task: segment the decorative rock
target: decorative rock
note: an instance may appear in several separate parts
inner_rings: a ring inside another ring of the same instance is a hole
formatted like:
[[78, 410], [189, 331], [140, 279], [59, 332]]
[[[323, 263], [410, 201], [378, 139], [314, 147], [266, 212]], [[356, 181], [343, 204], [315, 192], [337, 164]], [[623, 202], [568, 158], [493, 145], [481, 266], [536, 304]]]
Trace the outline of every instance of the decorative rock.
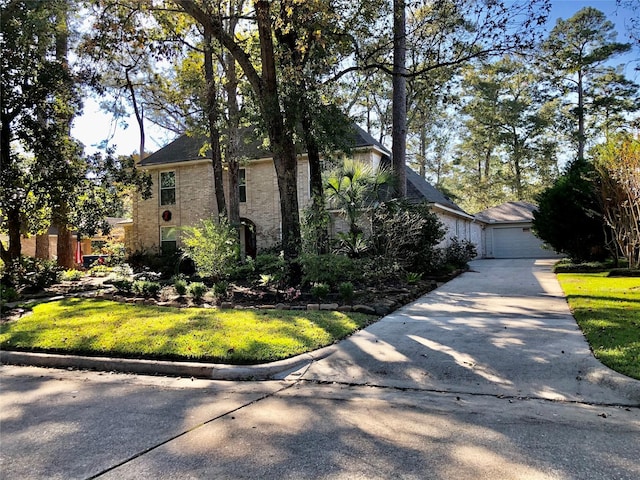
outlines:
[[356, 312], [371, 315], [375, 315], [377, 311], [373, 308], [369, 306], [365, 305], [355, 305], [352, 307], [352, 311]]
[[311, 311], [312, 310], [320, 310], [320, 304], [308, 304], [306, 308], [306, 309]]
[[390, 309], [388, 307], [381, 305], [376, 305], [375, 308], [375, 312], [377, 315], [384, 316], [390, 313]]
[[349, 312], [353, 311], [353, 310], [352, 306], [348, 305], [341, 305], [343, 306], [339, 306], [337, 310], [341, 312]]
[[338, 306], [338, 304], [336, 303], [330, 303], [326, 304], [320, 304], [319, 307], [320, 310], [325, 310], [332, 311], [337, 310]]
[[265, 305], [260, 305], [259, 308], [262, 309], [266, 309], [270, 310], [272, 309], [276, 309], [276, 306], [274, 305], [269, 304]]
[[290, 306], [287, 304], [281, 303], [279, 303], [275, 305], [275, 308], [279, 310], [290, 310]]
[[233, 309], [234, 307], [234, 306], [233, 302], [221, 302], [221, 303], [220, 307], [223, 309]]
[[307, 310], [307, 306], [301, 305], [294, 305], [290, 307], [291, 310], [298, 311], [303, 311]]

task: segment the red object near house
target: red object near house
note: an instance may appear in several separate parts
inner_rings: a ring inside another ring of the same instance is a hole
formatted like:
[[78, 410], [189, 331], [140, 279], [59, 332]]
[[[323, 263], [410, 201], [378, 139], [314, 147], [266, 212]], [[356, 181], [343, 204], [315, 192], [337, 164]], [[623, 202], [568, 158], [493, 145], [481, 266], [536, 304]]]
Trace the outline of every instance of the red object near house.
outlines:
[[77, 264], [82, 264], [83, 262], [83, 257], [81, 244], [80, 240], [76, 242], [75, 262]]

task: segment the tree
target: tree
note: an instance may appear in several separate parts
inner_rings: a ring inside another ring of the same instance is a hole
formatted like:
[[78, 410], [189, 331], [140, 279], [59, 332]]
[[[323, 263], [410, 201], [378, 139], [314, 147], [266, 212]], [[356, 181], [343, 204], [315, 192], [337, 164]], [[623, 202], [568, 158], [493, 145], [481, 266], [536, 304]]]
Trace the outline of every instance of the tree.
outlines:
[[[603, 65], [616, 56], [629, 50], [630, 44], [617, 42], [613, 24], [607, 20], [603, 13], [593, 7], [585, 7], [568, 20], [559, 19], [547, 39], [542, 45], [541, 63], [553, 84], [560, 88], [559, 94], [571, 105], [570, 115], [575, 121], [573, 136], [579, 161], [584, 159], [587, 140], [587, 117], [592, 112], [590, 106], [593, 93], [589, 84], [603, 73]], [[575, 96], [575, 101], [570, 95]]]
[[494, 62], [467, 69], [462, 84], [464, 95], [462, 111], [465, 115], [463, 142], [459, 145], [460, 155], [461, 178], [467, 189], [467, 205], [476, 209], [486, 208], [497, 203], [513, 200], [533, 200], [536, 191], [550, 185], [543, 183], [555, 177], [555, 161], [549, 150], [554, 148], [549, 133], [553, 110], [544, 100], [538, 91], [536, 73], [515, 57], [507, 56]]
[[619, 249], [623, 253], [627, 260], [629, 268], [640, 268], [640, 137], [620, 134], [596, 148], [594, 164], [599, 178], [600, 194], [605, 220], [612, 232]]
[[537, 235], [557, 252], [566, 254], [574, 261], [602, 260], [605, 256], [605, 245], [606, 241], [599, 196], [594, 182], [595, 174], [593, 166], [584, 160], [575, 159], [570, 165], [566, 172], [557, 180], [553, 186], [540, 193], [537, 197], [538, 209], [534, 214], [533, 227]]
[[[46, 2], [14, 0], [2, 3], [0, 14], [2, 30], [2, 62], [0, 155], [1, 159], [2, 211], [9, 234], [8, 250], [1, 244], [0, 250], [6, 262], [18, 258], [21, 252], [20, 234], [26, 233], [27, 198], [35, 183], [45, 183], [52, 187], [67, 179], [68, 156], [75, 150], [68, 134], [70, 120], [80, 104], [75, 78], [67, 63], [67, 41], [68, 35], [67, 16], [68, 4], [66, 0]], [[69, 264], [70, 251], [64, 249], [68, 235], [64, 221], [65, 211], [65, 198], [61, 189], [47, 188], [47, 197], [37, 198], [41, 209], [43, 199], [54, 199], [52, 212], [60, 222], [61, 232], [59, 259], [63, 264]], [[16, 142], [20, 142], [37, 160], [29, 165], [30, 171], [21, 170], [28, 164], [19, 160], [20, 154]]]

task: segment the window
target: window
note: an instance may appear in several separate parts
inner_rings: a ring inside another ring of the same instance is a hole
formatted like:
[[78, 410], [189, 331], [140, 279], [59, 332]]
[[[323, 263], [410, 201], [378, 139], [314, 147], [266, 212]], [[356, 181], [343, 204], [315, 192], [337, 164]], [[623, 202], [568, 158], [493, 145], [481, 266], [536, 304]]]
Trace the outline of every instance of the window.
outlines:
[[242, 168], [240, 169], [239, 170], [238, 182], [239, 196], [239, 201], [243, 203], [246, 202], [246, 197], [247, 199], [246, 192], [247, 194], [246, 185], [246, 169]]
[[160, 227], [161, 253], [164, 254], [170, 254], [174, 253], [177, 249], [177, 231], [176, 227]]
[[176, 201], [176, 189], [175, 172], [160, 172], [160, 205], [175, 205]]

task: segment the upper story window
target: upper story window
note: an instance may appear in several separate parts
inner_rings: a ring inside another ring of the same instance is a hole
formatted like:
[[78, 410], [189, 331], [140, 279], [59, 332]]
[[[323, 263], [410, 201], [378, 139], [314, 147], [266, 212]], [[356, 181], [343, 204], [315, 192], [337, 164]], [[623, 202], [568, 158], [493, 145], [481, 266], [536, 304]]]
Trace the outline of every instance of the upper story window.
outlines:
[[174, 170], [169, 172], [160, 172], [160, 206], [169, 205], [176, 205], [176, 183], [175, 174]]
[[246, 169], [242, 168], [239, 171], [238, 179], [239, 201], [243, 203], [246, 202], [247, 196], [246, 172]]

